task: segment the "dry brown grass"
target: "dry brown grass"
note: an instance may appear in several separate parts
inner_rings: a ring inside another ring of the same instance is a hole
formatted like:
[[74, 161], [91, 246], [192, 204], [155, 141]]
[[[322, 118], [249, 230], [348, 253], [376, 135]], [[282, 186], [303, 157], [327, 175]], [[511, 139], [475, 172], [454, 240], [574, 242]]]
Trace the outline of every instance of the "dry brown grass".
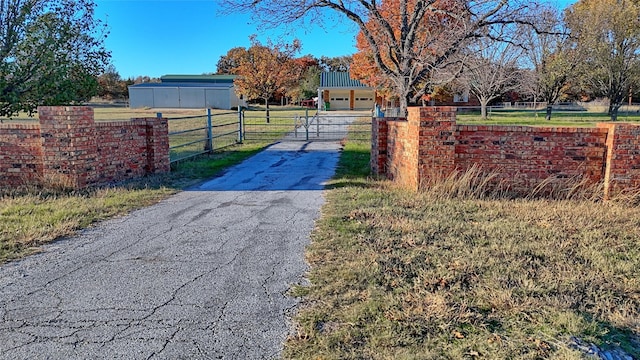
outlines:
[[577, 182], [564, 188], [554, 183], [554, 197], [566, 200], [547, 199], [535, 192], [528, 198], [502, 197], [500, 192], [482, 190], [488, 179], [476, 171], [446, 180], [421, 193], [406, 192], [386, 182], [353, 181], [331, 191], [307, 253], [310, 286], [295, 287], [293, 294], [302, 296], [305, 305], [296, 318], [299, 325], [296, 334], [286, 342], [285, 358], [344, 359], [581, 359], [584, 354], [570, 346], [571, 336], [605, 348], [621, 348], [637, 359], [640, 354], [640, 208], [618, 201], [603, 202], [588, 200], [590, 190]]

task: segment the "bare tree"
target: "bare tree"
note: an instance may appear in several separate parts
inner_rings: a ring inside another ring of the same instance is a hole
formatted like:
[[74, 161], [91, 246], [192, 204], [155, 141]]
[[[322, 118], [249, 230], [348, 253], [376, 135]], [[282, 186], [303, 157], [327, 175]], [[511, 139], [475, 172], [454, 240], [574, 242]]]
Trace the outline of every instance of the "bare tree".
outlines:
[[487, 119], [487, 106], [489, 102], [499, 97], [507, 92], [518, 88], [521, 75], [521, 71], [518, 67], [518, 62], [523, 50], [521, 47], [510, 44], [506, 44], [492, 39], [484, 38], [476, 41], [470, 48], [470, 54], [466, 59], [464, 63], [464, 69], [459, 81], [465, 82], [468, 86], [471, 93], [477, 97], [481, 105], [481, 113], [482, 119]]
[[536, 3], [528, 1], [485, 0], [471, 1], [452, 0], [448, 1], [436, 0], [227, 0], [219, 0], [227, 12], [252, 12], [265, 24], [275, 26], [308, 20], [321, 21], [326, 15], [326, 9], [342, 15], [357, 26], [369, 44], [375, 64], [390, 81], [399, 96], [402, 110], [406, 110], [409, 101], [415, 101], [432, 88], [429, 79], [433, 72], [449, 63], [451, 58], [467, 45], [469, 41], [481, 37], [504, 37], [506, 27], [519, 23], [530, 23], [526, 18], [528, 11]]
[[576, 74], [576, 68], [579, 62], [575, 50], [569, 42], [569, 33], [566, 29], [560, 13], [555, 9], [550, 7], [546, 7], [541, 9], [536, 21], [536, 31], [531, 28], [522, 28], [522, 43], [525, 49], [522, 66], [530, 71], [524, 71], [521, 80], [522, 88], [533, 96], [535, 103], [539, 101], [547, 104], [546, 121], [551, 119], [553, 105], [559, 101], [570, 81]]

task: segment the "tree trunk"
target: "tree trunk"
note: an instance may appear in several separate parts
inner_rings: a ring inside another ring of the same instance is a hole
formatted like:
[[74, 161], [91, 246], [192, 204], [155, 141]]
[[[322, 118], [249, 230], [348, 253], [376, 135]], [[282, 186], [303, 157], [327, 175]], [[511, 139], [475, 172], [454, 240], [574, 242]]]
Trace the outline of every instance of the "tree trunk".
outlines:
[[481, 111], [481, 119], [483, 120], [487, 120], [488, 116], [487, 115], [487, 106], [489, 101], [487, 99], [481, 98], [480, 97]]
[[395, 83], [399, 86], [397, 88], [399, 99], [399, 110], [397, 116], [402, 118], [402, 117], [406, 118], [408, 115], [408, 111], [409, 98], [411, 91], [408, 81], [409, 80], [405, 77], [399, 80]]
[[270, 123], [270, 112], [269, 107], [268, 98], [265, 98], [266, 114], [266, 123]]
[[551, 105], [547, 105], [546, 109], [546, 113], [545, 120], [550, 121], [552, 116], [552, 112], [553, 106]]
[[618, 116], [618, 112], [619, 106], [611, 105], [610, 105], [609, 109], [610, 117], [611, 121], [617, 121]]
[[404, 95], [404, 96], [401, 95], [399, 100], [399, 104], [400, 108], [399, 107], [398, 117], [402, 117], [406, 118], [408, 115], [408, 110], [407, 112], [408, 106], [408, 95]]

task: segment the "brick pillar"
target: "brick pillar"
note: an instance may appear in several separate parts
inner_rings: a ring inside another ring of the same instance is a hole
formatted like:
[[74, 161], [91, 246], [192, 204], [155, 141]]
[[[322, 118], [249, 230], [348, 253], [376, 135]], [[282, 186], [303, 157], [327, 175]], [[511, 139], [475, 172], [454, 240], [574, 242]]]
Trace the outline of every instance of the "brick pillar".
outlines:
[[371, 158], [370, 162], [371, 170], [374, 175], [386, 175], [387, 148], [388, 124], [385, 118], [372, 117], [372, 134], [371, 138], [372, 142], [371, 147]]
[[84, 106], [45, 106], [38, 109], [42, 140], [43, 166], [43, 177], [45, 182], [79, 188], [85, 187], [93, 182], [97, 178], [96, 171], [97, 143], [93, 112], [92, 108]]
[[609, 130], [606, 143], [607, 149], [604, 178], [604, 193], [606, 199], [618, 192], [625, 189], [634, 190], [640, 189], [640, 125], [617, 123], [600, 123], [596, 125], [601, 128], [606, 128]]
[[418, 138], [417, 161], [417, 187], [422, 187], [427, 185], [431, 181], [444, 178], [450, 175], [455, 169], [455, 145], [456, 141], [455, 137], [456, 127], [456, 108], [444, 106], [442, 107], [417, 107], [408, 109], [408, 118], [409, 134], [416, 134]]
[[170, 171], [169, 141], [168, 134], [168, 123], [166, 118], [146, 118], [146, 127], [147, 157], [147, 173], [165, 173]]

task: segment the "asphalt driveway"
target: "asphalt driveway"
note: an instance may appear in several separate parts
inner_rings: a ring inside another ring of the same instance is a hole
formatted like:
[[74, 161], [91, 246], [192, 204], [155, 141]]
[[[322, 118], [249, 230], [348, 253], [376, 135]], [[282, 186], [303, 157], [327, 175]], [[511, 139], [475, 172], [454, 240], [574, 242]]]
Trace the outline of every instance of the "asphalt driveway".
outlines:
[[285, 142], [277, 144], [228, 171], [222, 176], [180, 193], [154, 206], [136, 211], [127, 216], [102, 223], [75, 236], [47, 246], [42, 253], [0, 266], [0, 359], [181, 359], [261, 359], [278, 357], [290, 328], [288, 320], [298, 303], [286, 294], [292, 284], [301, 283], [306, 269], [303, 253], [323, 201], [323, 183], [333, 175], [339, 154], [339, 144], [326, 142], [310, 143]]

